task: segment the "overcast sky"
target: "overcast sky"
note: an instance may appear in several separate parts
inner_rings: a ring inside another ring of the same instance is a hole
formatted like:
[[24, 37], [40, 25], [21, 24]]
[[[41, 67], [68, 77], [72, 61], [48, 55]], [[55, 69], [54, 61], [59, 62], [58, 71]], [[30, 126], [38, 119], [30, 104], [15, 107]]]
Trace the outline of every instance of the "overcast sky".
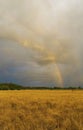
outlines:
[[82, 86], [83, 84], [83, 1], [81, 0], [0, 0], [0, 82], [11, 82], [21, 84], [27, 86], [61, 86], [59, 87], [68, 86]]

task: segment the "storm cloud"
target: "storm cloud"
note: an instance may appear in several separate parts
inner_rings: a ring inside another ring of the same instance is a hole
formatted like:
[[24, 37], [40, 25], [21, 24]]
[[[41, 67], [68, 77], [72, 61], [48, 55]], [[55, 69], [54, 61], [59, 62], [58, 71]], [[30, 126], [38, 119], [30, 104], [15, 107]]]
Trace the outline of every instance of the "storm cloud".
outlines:
[[0, 0], [0, 64], [0, 70], [1, 72], [0, 77], [1, 77], [0, 81], [6, 81], [15, 82], [26, 85], [36, 85], [38, 86], [43, 85], [43, 86], [47, 85], [51, 86], [53, 85], [66, 86], [73, 85], [77, 86], [79, 85], [83, 85], [82, 76], [83, 78], [83, 68], [82, 70], [83, 63], [82, 54], [83, 46], [82, 41], [83, 43], [83, 1], [81, 0], [57, 0], [45, 0], [47, 1], [41, 0], [17, 0], [19, 1], [13, 0]]

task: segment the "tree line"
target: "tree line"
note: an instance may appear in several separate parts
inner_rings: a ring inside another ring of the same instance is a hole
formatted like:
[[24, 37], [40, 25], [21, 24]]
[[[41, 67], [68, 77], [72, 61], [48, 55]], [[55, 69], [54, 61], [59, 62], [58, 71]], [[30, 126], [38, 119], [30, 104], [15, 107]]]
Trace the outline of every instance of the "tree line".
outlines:
[[36, 89], [37, 90], [74, 90], [81, 89], [82, 91], [83, 87], [80, 86], [76, 87], [70, 87], [72, 86], [68, 87], [62, 87], [64, 88], [57, 87], [53, 86], [55, 87], [30, 87], [32, 86], [28, 87], [30, 86], [27, 87], [16, 84], [10, 83], [1, 83], [0, 86], [0, 90], [28, 90], [28, 89], [32, 90]]

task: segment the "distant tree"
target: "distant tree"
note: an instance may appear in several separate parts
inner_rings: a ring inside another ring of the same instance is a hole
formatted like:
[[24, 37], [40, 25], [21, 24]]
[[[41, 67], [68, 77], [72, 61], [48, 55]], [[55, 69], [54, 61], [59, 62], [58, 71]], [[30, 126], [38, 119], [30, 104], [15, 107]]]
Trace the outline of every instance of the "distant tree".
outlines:
[[81, 86], [79, 86], [78, 89], [81, 89]]

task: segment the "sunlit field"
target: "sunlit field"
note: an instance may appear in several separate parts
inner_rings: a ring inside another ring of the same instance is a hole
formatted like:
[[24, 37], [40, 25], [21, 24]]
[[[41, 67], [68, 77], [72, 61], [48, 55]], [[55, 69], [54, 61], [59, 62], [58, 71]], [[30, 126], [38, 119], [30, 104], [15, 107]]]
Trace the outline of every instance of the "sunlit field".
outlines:
[[83, 91], [77, 90], [12, 90], [14, 91], [9, 90], [7, 91], [0, 91], [0, 130], [83, 130]]

